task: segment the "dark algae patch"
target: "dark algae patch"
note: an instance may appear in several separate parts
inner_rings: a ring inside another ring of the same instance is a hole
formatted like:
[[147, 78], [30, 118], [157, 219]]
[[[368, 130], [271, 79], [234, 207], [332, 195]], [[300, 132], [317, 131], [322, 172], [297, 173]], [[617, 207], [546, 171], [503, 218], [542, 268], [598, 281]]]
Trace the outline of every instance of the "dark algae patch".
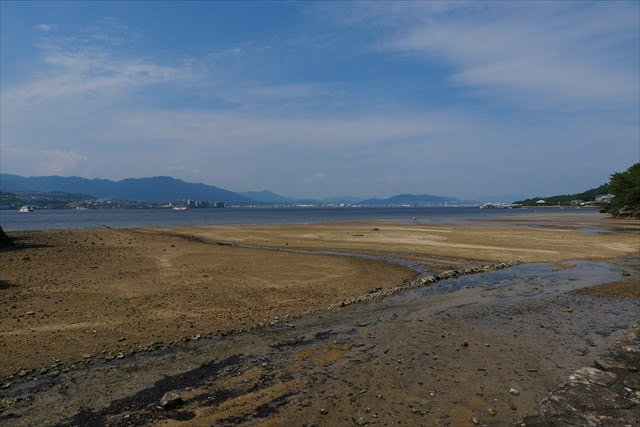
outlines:
[[[152, 387], [141, 391], [130, 397], [113, 402], [109, 407], [96, 412], [84, 408], [69, 421], [62, 424], [70, 426], [77, 425], [138, 425], [166, 418], [182, 421], [193, 418], [192, 413], [175, 410], [165, 410], [158, 406], [161, 398], [167, 392], [184, 389], [188, 387], [198, 387], [215, 378], [225, 369], [242, 363], [244, 357], [235, 355], [219, 362], [210, 362], [190, 371], [165, 378], [156, 382]], [[214, 391], [212, 395], [212, 403], [218, 402], [230, 397], [226, 392]]]

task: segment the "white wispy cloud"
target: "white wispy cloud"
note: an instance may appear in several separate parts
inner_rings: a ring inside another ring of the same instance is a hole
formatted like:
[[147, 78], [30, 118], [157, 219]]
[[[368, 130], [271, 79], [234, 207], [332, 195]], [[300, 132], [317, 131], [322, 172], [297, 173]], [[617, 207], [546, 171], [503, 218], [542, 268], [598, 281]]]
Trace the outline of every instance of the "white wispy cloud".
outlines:
[[42, 159], [41, 165], [42, 169], [48, 173], [55, 174], [66, 174], [71, 173], [77, 170], [81, 162], [87, 161], [88, 158], [70, 150], [55, 150], [51, 151], [43, 150], [39, 153]]
[[[454, 3], [450, 5], [433, 4], [426, 8], [407, 3], [395, 5], [390, 14], [378, 5], [366, 5], [364, 15], [383, 23], [388, 23], [383, 38], [373, 42], [381, 50], [406, 55], [412, 55], [424, 60], [442, 62], [454, 68], [450, 79], [459, 85], [482, 90], [491, 97], [502, 96], [523, 106], [544, 107], [552, 105], [575, 108], [607, 108], [634, 105], [638, 103], [638, 32], [639, 6], [634, 2], [578, 3]], [[396, 24], [399, 16], [404, 16], [405, 26], [399, 27], [387, 22], [390, 15]]]
[[325, 172], [319, 171], [310, 176], [307, 177], [303, 180], [308, 184], [316, 184], [320, 182], [325, 180], [327, 178], [327, 174]]
[[46, 24], [42, 23], [44, 24], [39, 24], [35, 26], [36, 29], [47, 32], [55, 29], [55, 26], [50, 24]]
[[327, 94], [331, 89], [333, 85], [317, 83], [293, 83], [291, 84], [270, 85], [258, 87], [250, 90], [249, 93], [258, 97], [271, 98], [303, 98], [321, 96]]
[[97, 96], [109, 98], [120, 95], [125, 91], [133, 88], [149, 86], [157, 84], [189, 80], [194, 76], [188, 61], [170, 65], [163, 65], [144, 58], [128, 57], [115, 54], [102, 43], [89, 43], [76, 37], [47, 38], [39, 45], [43, 64], [47, 71], [34, 75], [24, 83], [5, 88], [2, 95], [2, 102], [16, 107], [25, 104], [35, 104], [72, 96]]

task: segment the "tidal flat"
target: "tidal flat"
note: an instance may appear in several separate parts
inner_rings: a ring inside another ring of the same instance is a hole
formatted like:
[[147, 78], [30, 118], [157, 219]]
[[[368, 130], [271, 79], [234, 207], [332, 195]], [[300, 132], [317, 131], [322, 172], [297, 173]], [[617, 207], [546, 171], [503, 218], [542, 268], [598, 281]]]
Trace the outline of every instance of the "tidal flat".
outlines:
[[[283, 425], [407, 424], [412, 425], [507, 425], [535, 411], [538, 402], [574, 370], [591, 364], [640, 319], [639, 221], [614, 221], [596, 213], [576, 216], [546, 214], [462, 225], [373, 222], [297, 225], [181, 227], [12, 232], [17, 247], [0, 252], [0, 350], [3, 356], [0, 368], [0, 422], [9, 425], [59, 424], [162, 425], [260, 424]], [[184, 402], [171, 410], [158, 408], [162, 395], [173, 390]]]

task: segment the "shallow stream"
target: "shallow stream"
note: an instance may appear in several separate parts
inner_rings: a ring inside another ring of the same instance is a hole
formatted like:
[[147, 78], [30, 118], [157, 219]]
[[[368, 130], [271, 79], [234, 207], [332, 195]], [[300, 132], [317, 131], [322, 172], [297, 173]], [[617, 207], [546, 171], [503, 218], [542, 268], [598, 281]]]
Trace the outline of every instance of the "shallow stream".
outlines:
[[[278, 319], [276, 325], [221, 337], [194, 340], [105, 362], [95, 359], [53, 377], [48, 373], [16, 381], [0, 392], [0, 399], [19, 399], [0, 414], [0, 423], [7, 425], [87, 424], [135, 425], [167, 419], [190, 421], [197, 425], [251, 423], [272, 418], [275, 423], [334, 425], [345, 423], [455, 425], [477, 418], [486, 425], [504, 425], [532, 412], [537, 402], [575, 368], [590, 364], [625, 330], [640, 320], [638, 300], [602, 298], [573, 294], [573, 290], [619, 280], [623, 271], [639, 272], [637, 256], [615, 263], [575, 262], [573, 269], [546, 264], [524, 264], [506, 269], [445, 280], [374, 302], [353, 305], [339, 310], [293, 319]], [[184, 405], [174, 410], [162, 410], [157, 405], [164, 392], [177, 391], [183, 395]], [[518, 389], [518, 396], [508, 392], [510, 388]]]

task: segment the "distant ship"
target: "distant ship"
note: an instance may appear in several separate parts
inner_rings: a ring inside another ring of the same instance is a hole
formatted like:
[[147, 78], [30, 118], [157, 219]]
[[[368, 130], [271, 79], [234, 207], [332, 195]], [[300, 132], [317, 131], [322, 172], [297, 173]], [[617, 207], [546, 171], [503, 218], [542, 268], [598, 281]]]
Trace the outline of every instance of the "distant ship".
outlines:
[[33, 212], [34, 210], [33, 208], [26, 205], [23, 205], [19, 210], [19, 212], [24, 213]]
[[185, 206], [174, 206], [172, 209], [176, 211], [186, 211], [188, 208]]

